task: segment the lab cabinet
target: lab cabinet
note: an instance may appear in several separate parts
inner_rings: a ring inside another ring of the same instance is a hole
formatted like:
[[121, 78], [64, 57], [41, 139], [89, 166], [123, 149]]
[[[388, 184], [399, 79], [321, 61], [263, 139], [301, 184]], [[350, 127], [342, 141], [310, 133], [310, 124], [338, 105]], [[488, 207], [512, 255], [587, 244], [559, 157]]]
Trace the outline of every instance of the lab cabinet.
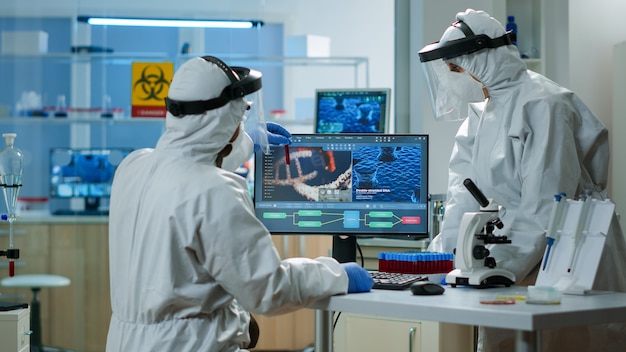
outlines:
[[[20, 249], [20, 258], [16, 263], [16, 274], [53, 274], [65, 276], [71, 280], [71, 285], [64, 287], [43, 288], [38, 295], [41, 303], [42, 341], [44, 345], [60, 347], [76, 351], [92, 352], [104, 351], [111, 313], [109, 293], [108, 256], [108, 225], [105, 217], [98, 217], [79, 219], [68, 216], [66, 220], [51, 218], [39, 220], [29, 219], [15, 221], [15, 247]], [[27, 288], [18, 288], [12, 289], [0, 287], [0, 299], [5, 300], [30, 302], [33, 293]], [[3, 224], [0, 230], [0, 249], [8, 246], [7, 225]], [[6, 265], [2, 265], [0, 276], [8, 276]], [[0, 259], [1, 263], [6, 264], [6, 259]]]
[[[59, 222], [58, 217], [50, 217], [52, 222], [36, 223], [15, 222], [15, 244], [22, 252], [16, 267], [16, 274], [47, 273], [67, 276], [72, 281], [69, 287], [43, 289], [40, 293], [44, 345], [59, 346], [79, 351], [104, 351], [111, 311], [110, 306], [108, 262], [108, 227], [106, 217], [88, 217], [84, 219], [69, 216], [66, 221]], [[277, 316], [255, 316], [259, 324], [261, 333], [257, 348], [267, 350], [301, 350], [314, 342], [314, 310], [302, 309], [291, 313]], [[327, 256], [331, 254], [332, 236], [277, 236], [272, 237], [282, 258]], [[27, 289], [0, 289], [7, 298], [30, 302], [31, 292]], [[5, 228], [0, 237], [0, 249], [8, 245], [8, 232]]]
[[[432, 322], [427, 321], [394, 319], [347, 313], [340, 313], [334, 332], [334, 351], [339, 352], [381, 351], [436, 352], [474, 352], [474, 331], [472, 326]], [[408, 299], [416, 299], [409, 295]]]
[[[260, 328], [260, 337], [256, 347], [259, 350], [280, 350], [291, 351], [301, 350], [314, 343], [314, 310], [308, 309], [301, 309], [294, 312], [276, 316], [269, 316], [255, 315]], [[290, 257], [302, 257], [315, 258], [321, 256], [327, 256], [331, 255], [332, 242], [332, 236], [325, 236], [303, 235], [305, 236], [274, 235], [273, 240], [280, 254], [283, 259]]]
[[[469, 352], [474, 350], [474, 334], [472, 326], [467, 326], [426, 321], [394, 319], [347, 313], [335, 313], [337, 324], [334, 332], [335, 352], [378, 351]], [[358, 240], [364, 259], [364, 267], [369, 270], [378, 270], [378, 253], [383, 252], [425, 251], [429, 240], [411, 240], [376, 238], [365, 238]], [[411, 295], [407, 290], [407, 299], [420, 299]]]
[[[40, 219], [22, 218], [15, 223], [15, 246], [20, 249], [20, 258], [16, 263], [16, 274], [56, 274], [68, 277], [71, 281], [70, 286], [57, 288], [44, 288], [40, 292], [42, 327], [42, 340], [44, 345], [61, 347], [76, 351], [89, 352], [104, 352], [109, 322], [111, 316], [110, 299], [108, 235], [108, 219], [104, 217], [49, 217]], [[260, 326], [261, 335], [256, 348], [267, 350], [298, 350], [308, 346], [314, 342], [314, 310], [302, 309], [294, 312], [278, 316], [265, 316], [255, 315]], [[329, 256], [332, 245], [332, 236], [272, 236], [282, 258]], [[0, 300], [30, 302], [33, 293], [27, 288], [11, 289], [0, 287]], [[0, 228], [0, 248], [8, 247], [8, 227], [5, 222]], [[0, 258], [0, 277], [8, 276], [8, 266], [5, 258]]]
[[29, 335], [30, 329], [30, 308], [29, 308], [0, 312], [0, 352], [28, 352], [30, 349], [30, 339]]

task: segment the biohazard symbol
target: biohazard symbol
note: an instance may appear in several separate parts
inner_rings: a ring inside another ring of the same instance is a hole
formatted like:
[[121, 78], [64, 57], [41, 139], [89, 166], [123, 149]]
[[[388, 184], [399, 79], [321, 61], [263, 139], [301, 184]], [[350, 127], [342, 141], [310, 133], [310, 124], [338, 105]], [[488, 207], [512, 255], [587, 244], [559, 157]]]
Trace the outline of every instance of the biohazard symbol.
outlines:
[[[160, 96], [166, 89], [169, 85], [169, 81], [165, 77], [163, 70], [157, 66], [146, 66], [143, 70], [139, 79], [133, 84], [133, 89], [136, 93], [139, 88], [143, 94], [139, 95], [136, 95], [138, 99], [145, 100], [143, 101], [154, 100], [161, 101], [162, 99]], [[150, 68], [157, 68], [152, 70], [149, 73]]]

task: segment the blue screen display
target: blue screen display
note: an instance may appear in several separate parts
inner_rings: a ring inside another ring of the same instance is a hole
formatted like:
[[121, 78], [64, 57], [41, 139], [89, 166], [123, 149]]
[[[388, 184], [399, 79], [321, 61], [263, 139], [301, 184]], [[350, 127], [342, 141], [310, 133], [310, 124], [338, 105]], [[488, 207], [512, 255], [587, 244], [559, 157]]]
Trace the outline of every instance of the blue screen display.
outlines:
[[388, 125], [391, 93], [391, 89], [361, 89], [327, 90], [316, 90], [315, 123], [316, 133], [388, 133]]
[[311, 234], [351, 234], [380, 236], [385, 235], [428, 235], [428, 135], [344, 134], [293, 135], [290, 147], [272, 147], [269, 154], [258, 152], [255, 156], [254, 198], [256, 215], [272, 233]]
[[69, 148], [53, 148], [50, 152], [50, 195], [54, 198], [106, 198], [110, 197], [112, 182], [115, 170], [124, 157], [130, 153], [132, 149], [126, 148], [75, 149]]

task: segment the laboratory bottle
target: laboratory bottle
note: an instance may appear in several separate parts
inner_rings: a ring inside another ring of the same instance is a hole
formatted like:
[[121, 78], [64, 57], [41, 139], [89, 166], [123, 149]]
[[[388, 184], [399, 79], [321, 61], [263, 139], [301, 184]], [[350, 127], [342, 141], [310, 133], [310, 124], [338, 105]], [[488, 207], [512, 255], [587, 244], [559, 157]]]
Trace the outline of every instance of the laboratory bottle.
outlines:
[[54, 115], [56, 117], [67, 117], [67, 112], [66, 99], [65, 95], [58, 95], [57, 98], [57, 103]]
[[518, 30], [517, 25], [515, 22], [515, 17], [513, 16], [508, 16], [507, 19], [506, 27], [506, 31], [509, 32], [509, 31], [513, 32], [514, 36], [512, 44], [517, 46], [517, 42]]

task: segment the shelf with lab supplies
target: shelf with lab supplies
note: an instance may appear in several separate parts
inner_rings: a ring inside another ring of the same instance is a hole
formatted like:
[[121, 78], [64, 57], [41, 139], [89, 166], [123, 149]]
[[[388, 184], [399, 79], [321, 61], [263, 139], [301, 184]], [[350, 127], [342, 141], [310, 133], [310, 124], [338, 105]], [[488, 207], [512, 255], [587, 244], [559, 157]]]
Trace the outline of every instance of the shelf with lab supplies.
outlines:
[[0, 54], [0, 61], [3, 62], [19, 61], [19, 62], [40, 60], [53, 61], [64, 63], [90, 63], [96, 61], [103, 61], [108, 64], [122, 64], [126, 65], [134, 61], [164, 61], [169, 59], [167, 53], [136, 53], [132, 52], [106, 53], [73, 53], [51, 52], [52, 53], [30, 54]]
[[27, 117], [44, 117], [57, 117], [59, 121], [63, 116], [74, 122], [78, 120], [96, 120], [100, 119], [121, 120], [130, 118], [131, 92], [133, 86], [132, 80], [132, 69], [136, 63], [159, 63], [172, 62], [167, 53], [161, 52], [106, 52], [88, 53], [51, 52], [38, 54], [0, 54], [0, 69], [15, 73], [24, 72], [18, 76], [26, 77], [21, 80], [11, 74], [7, 76], [9, 87], [14, 83], [15, 87], [11, 90], [5, 88], [2, 103], [0, 103], [0, 118]]
[[165, 124], [165, 118], [132, 118], [125, 114], [120, 118], [112, 118], [102, 117], [98, 115], [98, 116], [91, 118], [87, 118], [83, 117], [79, 118], [65, 117], [34, 117], [12, 116], [0, 116], [0, 123], [5, 124], [73, 124], [77, 123], [90, 124], [147, 124], [145, 123], [153, 124]]
[[300, 57], [278, 56], [254, 56], [226, 54], [187, 54], [178, 56], [178, 61], [182, 63], [192, 58], [205, 55], [215, 56], [226, 62], [230, 65], [253, 64], [265, 65], [286, 66], [348, 66], [358, 68], [362, 66], [368, 72], [369, 61], [367, 57]]
[[335, 57], [331, 56], [325, 57], [301, 57], [279, 56], [256, 56], [244, 55], [222, 54], [201, 54], [195, 53], [180, 55], [177, 59], [177, 64], [181, 64], [190, 59], [195, 57], [207, 55], [215, 56], [226, 62], [231, 66], [244, 66], [257, 68], [261, 70], [265, 67], [275, 67], [284, 68], [289, 67], [293, 68], [302, 67], [311, 68], [316, 67], [337, 68], [346, 67], [353, 70], [354, 76], [353, 83], [355, 87], [369, 87], [369, 59], [366, 57]]

